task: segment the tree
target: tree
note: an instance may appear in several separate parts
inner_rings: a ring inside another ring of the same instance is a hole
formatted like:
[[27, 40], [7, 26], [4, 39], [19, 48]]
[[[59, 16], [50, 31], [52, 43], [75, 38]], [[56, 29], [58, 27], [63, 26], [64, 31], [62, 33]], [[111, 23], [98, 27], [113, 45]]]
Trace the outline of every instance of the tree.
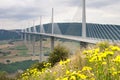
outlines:
[[66, 60], [67, 59], [69, 54], [69, 50], [65, 48], [65, 47], [61, 45], [57, 45], [54, 49], [50, 54], [49, 59], [48, 57], [48, 62], [50, 62], [53, 67], [57, 62], [59, 62], [61, 60]]

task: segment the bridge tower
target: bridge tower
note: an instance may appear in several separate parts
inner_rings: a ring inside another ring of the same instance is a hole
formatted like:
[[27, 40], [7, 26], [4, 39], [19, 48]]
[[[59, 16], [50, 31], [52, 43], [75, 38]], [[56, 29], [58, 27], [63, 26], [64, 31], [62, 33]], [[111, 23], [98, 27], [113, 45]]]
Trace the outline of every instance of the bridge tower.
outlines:
[[27, 33], [26, 35], [27, 30], [25, 28], [24, 31], [24, 41], [26, 45], [27, 37]]
[[52, 21], [52, 34], [54, 34], [54, 8], [52, 8], [52, 19], [51, 17]]
[[40, 16], [40, 33], [43, 33], [42, 22], [42, 16]]
[[82, 0], [82, 37], [85, 38], [86, 38], [86, 0]]
[[[83, 39], [86, 38], [86, 0], [82, 0], [82, 37]], [[80, 46], [86, 48], [87, 44], [86, 42], [80, 42]]]
[[[39, 62], [42, 62], [43, 58], [43, 43], [42, 45], [43, 36], [41, 35], [39, 36], [40, 42], [40, 51], [39, 58]], [[42, 22], [42, 16], [40, 16], [40, 33], [43, 33]]]
[[[52, 8], [52, 35], [54, 35], [54, 8]], [[51, 51], [53, 51], [54, 47], [54, 38], [55, 37], [51, 36]]]

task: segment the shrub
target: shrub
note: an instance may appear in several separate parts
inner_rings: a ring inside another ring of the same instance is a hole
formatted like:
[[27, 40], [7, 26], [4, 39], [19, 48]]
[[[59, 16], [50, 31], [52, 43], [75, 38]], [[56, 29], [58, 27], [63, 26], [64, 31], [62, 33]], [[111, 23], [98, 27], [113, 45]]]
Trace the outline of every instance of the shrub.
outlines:
[[69, 53], [68, 49], [67, 49], [63, 46], [59, 45], [58, 44], [50, 54], [49, 59], [48, 57], [48, 62], [51, 63], [52, 67], [54, 65], [61, 60], [66, 60], [68, 57]]

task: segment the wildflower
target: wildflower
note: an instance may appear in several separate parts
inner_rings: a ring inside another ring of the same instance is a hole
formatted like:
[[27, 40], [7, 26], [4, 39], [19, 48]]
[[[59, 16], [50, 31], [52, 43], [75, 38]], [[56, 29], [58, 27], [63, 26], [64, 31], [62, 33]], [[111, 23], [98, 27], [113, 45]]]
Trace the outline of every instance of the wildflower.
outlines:
[[84, 67], [83, 67], [82, 71], [88, 71], [92, 70], [92, 68], [87, 66], [86, 66]]
[[78, 74], [81, 79], [86, 79], [88, 77], [86, 75], [82, 74]]
[[103, 66], [104, 65], [108, 64], [106, 62], [102, 62]]
[[69, 63], [70, 61], [70, 59], [65, 60], [67, 61], [62, 61], [62, 60], [58, 63], [61, 65], [65, 65]]
[[70, 74], [70, 71], [67, 70], [66, 73], [66, 75]]
[[68, 77], [66, 77], [61, 80], [69, 80]]
[[105, 54], [113, 56], [112, 55], [115, 53], [112, 51], [105, 51]]
[[112, 60], [115, 62], [120, 63], [120, 55], [119, 55], [114, 59]]
[[90, 80], [95, 80], [95, 78], [90, 78]]
[[76, 77], [75, 76], [71, 76], [70, 79], [71, 80], [76, 80]]
[[58, 72], [53, 72], [54, 75], [58, 74], [56, 73]]
[[113, 72], [112, 74], [113, 76], [118, 74], [116, 73], [118, 72]]
[[111, 46], [109, 47], [113, 50], [111, 51], [120, 51], [120, 48], [117, 46]]
[[96, 50], [95, 48], [95, 53], [99, 53], [100, 49], [98, 47]]

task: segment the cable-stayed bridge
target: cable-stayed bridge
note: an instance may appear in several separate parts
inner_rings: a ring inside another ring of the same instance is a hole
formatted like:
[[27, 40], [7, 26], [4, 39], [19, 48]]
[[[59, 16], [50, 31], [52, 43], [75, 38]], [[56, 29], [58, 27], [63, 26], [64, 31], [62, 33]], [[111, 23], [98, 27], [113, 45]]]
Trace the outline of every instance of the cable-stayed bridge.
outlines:
[[[54, 23], [53, 26], [54, 26], [53, 30], [54, 30], [52, 34], [52, 25], [51, 23], [49, 24], [45, 24], [41, 26], [39, 25], [33, 27], [27, 28], [22, 32], [23, 36], [22, 34], [22, 39], [24, 39], [26, 43], [27, 39], [28, 41], [32, 41], [34, 42], [36, 41], [36, 37], [40, 39], [40, 49], [41, 53], [40, 56], [40, 61], [43, 59], [41, 59], [43, 54], [42, 53], [43, 43], [42, 43], [44, 35], [45, 36], [47, 36], [51, 38], [51, 50], [55, 49], [54, 48], [54, 39], [57, 38], [67, 39], [70, 40], [79, 41], [81, 46], [84, 47], [86, 47], [88, 43], [96, 44], [97, 42], [106, 41], [110, 43], [118, 43], [116, 44], [120, 43], [120, 25], [111, 25], [105, 24], [107, 25], [103, 24], [95, 24], [87, 23], [86, 26], [86, 37], [83, 37], [82, 34], [82, 24], [80, 23]], [[34, 44], [33, 47], [33, 54], [35, 53], [34, 50]]]
[[[88, 43], [93, 43], [93, 44], [103, 41], [107, 41], [111, 43], [120, 43], [120, 25], [114, 25], [102, 24], [98, 24], [86, 23], [86, 15], [85, 0], [83, 0], [82, 5], [82, 23], [54, 23], [54, 19], [53, 16], [54, 18], [53, 12], [54, 12], [52, 8], [52, 23], [42, 25], [40, 20], [40, 25], [35, 26], [34, 24], [32, 27], [24, 29], [22, 32], [22, 37], [26, 42], [26, 40], [30, 40], [32, 39], [34, 43], [37, 35], [37, 38], [39, 35], [40, 41], [40, 60], [42, 57], [42, 44], [43, 36], [49, 36], [51, 39], [51, 50], [55, 49], [54, 48], [54, 38], [60, 38], [72, 40], [79, 41], [81, 45], [85, 47]], [[33, 54], [34, 52], [34, 45], [33, 47]]]
[[[29, 34], [40, 35], [53, 37], [60, 38], [68, 39], [72, 40], [85, 42], [92, 43], [96, 43], [102, 41], [107, 41], [111, 43], [116, 43], [120, 42], [120, 26], [118, 25], [99, 24], [95, 24], [87, 23], [86, 26], [86, 38], [83, 38], [82, 35], [82, 24], [80, 23], [54, 23], [54, 31], [52, 35], [52, 27], [51, 25], [53, 24], [46, 24], [42, 26], [39, 25], [34, 27], [27, 28], [27, 29], [23, 31], [24, 33]], [[43, 28], [40, 28], [41, 27]]]

